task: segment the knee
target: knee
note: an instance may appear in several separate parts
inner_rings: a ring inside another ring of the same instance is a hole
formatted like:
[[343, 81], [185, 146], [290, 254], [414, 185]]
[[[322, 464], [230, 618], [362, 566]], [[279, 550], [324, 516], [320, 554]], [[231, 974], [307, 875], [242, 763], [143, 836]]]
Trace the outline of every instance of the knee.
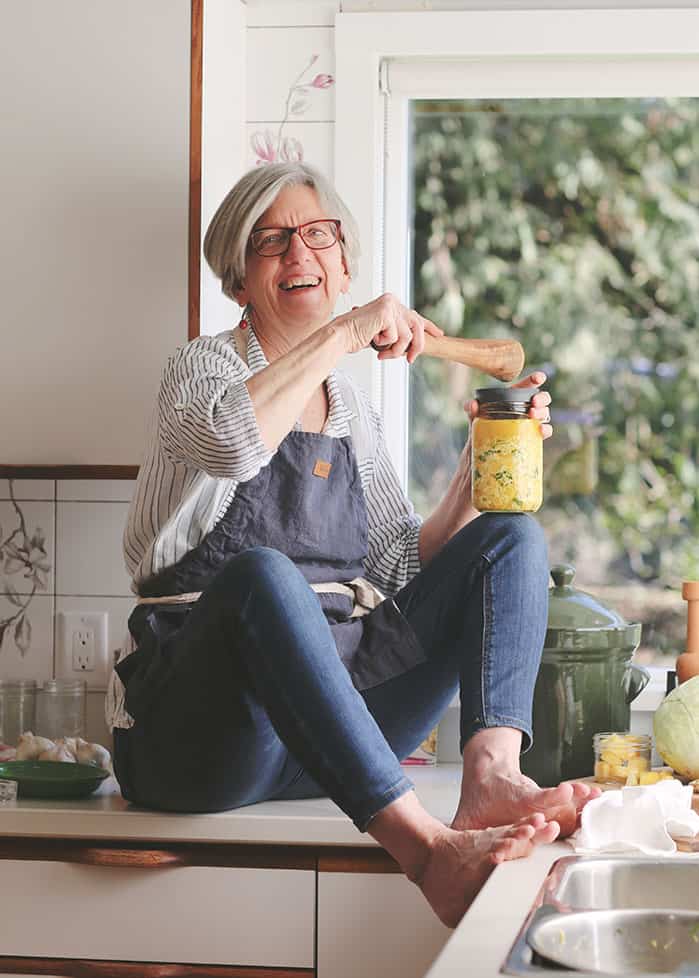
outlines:
[[548, 546], [544, 532], [538, 521], [528, 514], [484, 514], [483, 518], [489, 521], [499, 544], [507, 550], [519, 552], [529, 571], [543, 575], [548, 580], [549, 568]]
[[256, 546], [243, 551], [230, 559], [225, 566], [223, 575], [228, 583], [238, 583], [242, 581], [248, 584], [252, 582], [278, 582], [282, 576], [291, 572], [297, 572], [295, 565], [286, 555], [276, 549], [260, 546]]

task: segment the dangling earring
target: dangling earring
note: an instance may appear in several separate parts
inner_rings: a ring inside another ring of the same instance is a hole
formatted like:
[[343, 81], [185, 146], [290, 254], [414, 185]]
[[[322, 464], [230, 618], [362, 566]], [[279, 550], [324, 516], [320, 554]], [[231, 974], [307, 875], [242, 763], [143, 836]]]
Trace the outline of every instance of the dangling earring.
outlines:
[[244, 309], [242, 317], [238, 325], [240, 329], [244, 330], [248, 328], [252, 320], [252, 308], [248, 303]]

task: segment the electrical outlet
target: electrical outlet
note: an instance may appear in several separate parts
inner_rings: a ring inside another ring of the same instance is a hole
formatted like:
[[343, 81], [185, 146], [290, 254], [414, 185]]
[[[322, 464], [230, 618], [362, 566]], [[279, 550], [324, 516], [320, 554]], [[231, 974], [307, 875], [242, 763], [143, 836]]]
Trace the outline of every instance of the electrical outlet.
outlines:
[[72, 631], [72, 671], [77, 672], [94, 671], [95, 667], [95, 634], [92, 628], [85, 626]]
[[73, 611], [60, 613], [57, 632], [56, 653], [56, 677], [62, 679], [84, 678], [91, 689], [106, 689], [112, 667], [107, 647], [107, 612], [92, 612]]

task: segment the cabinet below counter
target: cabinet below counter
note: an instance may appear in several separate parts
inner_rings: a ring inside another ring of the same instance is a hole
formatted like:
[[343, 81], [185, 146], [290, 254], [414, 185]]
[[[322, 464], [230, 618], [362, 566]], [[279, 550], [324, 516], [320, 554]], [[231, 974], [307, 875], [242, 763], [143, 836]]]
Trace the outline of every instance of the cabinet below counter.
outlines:
[[[87, 978], [196, 978], [353, 978], [358, 974], [387, 978], [422, 978], [452, 933], [436, 919], [417, 888], [400, 874], [397, 864], [370, 836], [358, 832], [350, 820], [328, 799], [271, 802], [217, 814], [181, 815], [139, 809], [123, 801], [112, 778], [90, 799], [78, 802], [21, 801], [0, 811], [0, 869], [4, 883], [0, 899], [3, 934], [0, 974], [46, 974]], [[460, 764], [409, 770], [425, 808], [447, 823], [452, 818], [459, 794]]]

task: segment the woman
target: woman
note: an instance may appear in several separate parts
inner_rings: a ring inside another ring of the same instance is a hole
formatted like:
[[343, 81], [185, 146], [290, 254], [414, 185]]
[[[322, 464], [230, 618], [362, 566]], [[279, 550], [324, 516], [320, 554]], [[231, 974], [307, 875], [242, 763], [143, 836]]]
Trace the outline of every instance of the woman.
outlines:
[[[478, 516], [471, 506], [468, 447], [444, 499], [423, 523], [403, 495], [386, 450], [380, 419], [363, 393], [336, 366], [343, 357], [374, 344], [381, 359], [419, 356], [425, 332], [440, 336], [441, 329], [387, 295], [333, 319], [334, 305], [355, 272], [358, 250], [356, 225], [342, 202], [320, 174], [301, 164], [273, 164], [245, 174], [218, 208], [205, 237], [204, 252], [225, 293], [246, 308], [239, 329], [192, 341], [171, 357], [163, 375], [151, 440], [139, 476], [125, 534], [125, 554], [140, 601], [128, 622], [135, 650], [120, 661], [109, 699], [108, 720], [115, 728], [115, 769], [125, 798], [142, 805], [182, 812], [220, 811], [265, 800], [328, 796], [394, 856], [446, 924], [455, 925], [494, 864], [557, 837], [560, 817], [569, 831], [587, 790], [569, 785], [542, 790], [519, 773], [518, 752], [531, 741], [531, 701], [546, 624], [548, 572], [545, 542], [536, 521], [524, 516]], [[464, 776], [460, 802], [450, 828], [423, 810], [399, 762], [425, 738], [460, 687]], [[548, 393], [539, 393], [531, 412], [549, 436]], [[523, 384], [546, 379], [537, 373]]]

